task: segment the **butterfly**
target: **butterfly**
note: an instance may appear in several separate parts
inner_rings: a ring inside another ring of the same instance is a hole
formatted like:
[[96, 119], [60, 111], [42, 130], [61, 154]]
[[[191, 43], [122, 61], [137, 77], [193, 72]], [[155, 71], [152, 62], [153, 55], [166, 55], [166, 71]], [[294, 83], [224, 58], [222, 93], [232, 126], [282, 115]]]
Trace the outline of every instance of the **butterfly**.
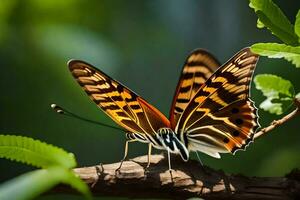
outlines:
[[255, 68], [259, 57], [248, 48], [245, 48], [238, 52], [234, 56], [221, 66], [217, 60], [208, 52], [202, 49], [196, 49], [188, 56], [184, 64], [174, 96], [170, 111], [169, 119], [157, 109], [140, 96], [135, 93], [131, 90], [93, 66], [83, 61], [77, 60], [72, 60], [68, 62], [69, 69], [75, 79], [92, 100], [114, 121], [127, 131], [124, 157], [119, 168], [120, 169], [127, 155], [129, 142], [137, 141], [148, 144], [149, 148], [148, 153], [148, 163], [147, 168], [149, 166], [152, 146], [157, 149], [167, 150], [168, 154], [169, 168], [171, 171], [170, 157], [170, 153], [179, 154], [184, 161], [188, 161], [190, 152], [201, 152], [216, 158], [220, 158], [220, 153], [230, 153], [234, 154], [237, 150], [245, 149], [247, 145], [251, 142], [256, 131], [259, 126], [258, 119], [257, 110], [250, 98], [250, 85]]

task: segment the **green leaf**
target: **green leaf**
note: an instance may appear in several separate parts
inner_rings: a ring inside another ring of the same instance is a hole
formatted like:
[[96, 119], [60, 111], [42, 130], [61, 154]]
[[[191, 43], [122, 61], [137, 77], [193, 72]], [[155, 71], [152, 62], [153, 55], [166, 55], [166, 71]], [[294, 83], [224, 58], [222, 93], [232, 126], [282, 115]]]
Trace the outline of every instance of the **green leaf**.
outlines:
[[73, 172], [67, 169], [60, 167], [50, 167], [52, 168], [36, 170], [22, 175], [6, 182], [0, 185], [0, 200], [10, 200], [12, 199], [17, 200], [32, 199], [49, 190], [61, 182], [69, 184], [83, 194], [88, 198], [92, 197], [91, 196], [90, 192], [86, 184], [81, 180], [75, 176]]
[[69, 170], [66, 170], [68, 173], [63, 174], [65, 175], [62, 181], [62, 183], [70, 185], [70, 186], [78, 191], [84, 195], [89, 199], [91, 199], [91, 194], [89, 189], [86, 183], [81, 180], [75, 173]]
[[269, 74], [260, 74], [262, 75], [257, 75], [254, 80], [257, 89], [262, 91], [263, 95], [267, 97], [267, 99], [260, 104], [260, 108], [271, 113], [279, 115], [283, 113], [284, 109], [288, 107], [293, 101], [294, 95], [294, 90], [293, 86], [290, 81], [284, 79], [278, 76]]
[[293, 63], [296, 67], [300, 67], [300, 46], [295, 47], [286, 45], [285, 44], [271, 43], [258, 43], [251, 46], [251, 51], [258, 54], [263, 56], [267, 56], [271, 58], [284, 58], [289, 61]]
[[[286, 80], [278, 76], [270, 74], [260, 74], [255, 77], [254, 81], [256, 85], [256, 88], [262, 91], [264, 96], [274, 98], [279, 98], [290, 97], [290, 98], [294, 97], [293, 86], [289, 80]], [[282, 96], [282, 97], [280, 96], [281, 94]]]
[[297, 67], [299, 68], [300, 66], [300, 56], [292, 56], [284, 58], [289, 61]]
[[268, 98], [262, 102], [259, 107], [264, 110], [267, 111], [271, 112], [270, 113], [279, 115], [283, 113], [283, 111], [282, 104], [278, 103], [276, 103], [270, 102], [272, 101]]
[[19, 136], [9, 135], [0, 135], [0, 158], [4, 158], [28, 164], [33, 166], [45, 168], [56, 165], [56, 166], [60, 166], [68, 168], [76, 167], [76, 162], [73, 154], [67, 152], [62, 149], [31, 138]]
[[298, 10], [298, 12], [296, 16], [295, 25], [294, 29], [295, 27], [295, 33], [296, 33], [298, 37], [298, 41], [300, 42], [300, 10]]
[[258, 19], [257, 22], [257, 27], [260, 28], [264, 28], [265, 27], [263, 23]]
[[263, 25], [269, 29], [272, 33], [285, 43], [289, 45], [299, 45], [298, 38], [294, 31], [294, 27], [293, 26], [288, 19], [276, 4], [273, 3], [272, 0], [250, 0], [250, 2], [249, 6], [254, 9], [254, 10], [257, 15], [259, 20], [258, 22], [258, 26], [259, 28], [263, 27]]

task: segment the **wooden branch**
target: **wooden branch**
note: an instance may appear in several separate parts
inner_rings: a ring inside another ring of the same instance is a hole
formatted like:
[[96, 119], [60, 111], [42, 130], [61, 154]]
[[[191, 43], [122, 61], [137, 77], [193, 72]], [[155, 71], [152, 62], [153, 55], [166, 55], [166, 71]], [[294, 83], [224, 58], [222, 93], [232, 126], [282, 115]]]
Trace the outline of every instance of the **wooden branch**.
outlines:
[[275, 128], [290, 120], [291, 119], [300, 114], [300, 100], [296, 98], [294, 100], [294, 104], [296, 105], [296, 109], [292, 111], [292, 112], [278, 120], [274, 120], [270, 125], [264, 128], [263, 128], [254, 135], [254, 139], [256, 139], [269, 132]]
[[147, 161], [147, 156], [138, 157], [124, 162], [119, 174], [115, 172], [120, 163], [109, 164], [73, 169], [77, 175], [89, 185], [94, 196], [111, 196], [135, 198], [154, 198], [185, 199], [191, 197], [199, 197], [207, 199], [300, 199], [300, 171], [295, 171], [287, 177], [247, 177], [240, 175], [225, 174], [224, 172], [214, 170], [205, 166], [204, 168], [196, 161], [183, 162], [180, 157], [172, 156], [172, 164], [174, 168], [172, 172], [172, 178], [168, 169], [167, 161], [163, 155], [153, 155], [151, 161], [151, 165], [147, 172], [144, 171]]

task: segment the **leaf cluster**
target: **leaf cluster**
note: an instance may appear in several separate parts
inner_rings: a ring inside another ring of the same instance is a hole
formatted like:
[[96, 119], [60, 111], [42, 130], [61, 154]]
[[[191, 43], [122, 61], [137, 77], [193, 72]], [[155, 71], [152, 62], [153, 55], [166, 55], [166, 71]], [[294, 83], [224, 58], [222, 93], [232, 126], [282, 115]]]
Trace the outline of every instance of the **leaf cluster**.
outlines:
[[[295, 23], [292, 24], [277, 5], [271, 0], [250, 0], [249, 6], [254, 9], [255, 12], [258, 17], [257, 24], [257, 28], [266, 28], [274, 35], [284, 43], [259, 43], [251, 45], [251, 49], [254, 53], [271, 58], [283, 58], [291, 62], [295, 67], [300, 68], [300, 9], [295, 18]], [[293, 102], [294, 98], [299, 98], [300, 94], [295, 95], [293, 84], [289, 81], [277, 76], [269, 74], [261, 74], [256, 76], [254, 80], [257, 89], [262, 91], [263, 95], [267, 97], [260, 105], [261, 108], [274, 114], [281, 115]]]

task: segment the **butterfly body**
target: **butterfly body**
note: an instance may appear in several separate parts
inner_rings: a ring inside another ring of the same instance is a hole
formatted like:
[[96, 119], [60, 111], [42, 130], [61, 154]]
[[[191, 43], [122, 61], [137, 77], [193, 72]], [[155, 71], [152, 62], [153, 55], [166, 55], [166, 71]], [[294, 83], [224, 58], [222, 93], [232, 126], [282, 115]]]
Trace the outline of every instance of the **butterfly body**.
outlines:
[[157, 134], [156, 134], [158, 138], [162, 144], [164, 148], [165, 149], [169, 152], [177, 154], [180, 154], [181, 158], [185, 161], [187, 161], [189, 158], [189, 152], [185, 143], [178, 138], [177, 135], [172, 129], [168, 128], [162, 128], [160, 129], [159, 129]]
[[[161, 112], [141, 97], [128, 88], [91, 65], [85, 62], [77, 60], [73, 60], [69, 62], [69, 68], [73, 76], [93, 101], [113, 120], [119, 125], [126, 130], [126, 134], [128, 141], [137, 141], [149, 144], [149, 155], [152, 146], [158, 149], [162, 149], [166, 150], [170, 153], [180, 154], [183, 160], [188, 160], [190, 151], [199, 151], [216, 158], [220, 158], [219, 153], [230, 153], [234, 154], [237, 150], [244, 149], [252, 141], [255, 131], [259, 127], [258, 120], [257, 110], [250, 98], [250, 93], [249, 89], [255, 67], [259, 56], [251, 52], [249, 48], [245, 48], [236, 54], [224, 64], [220, 66], [219, 62], [207, 51], [200, 49], [195, 50], [189, 55], [184, 64], [182, 71], [174, 96], [170, 112], [169, 120]], [[125, 155], [127, 154], [128, 142], [126, 142]]]
[[147, 143], [151, 144], [154, 148], [162, 150], [166, 150], [172, 153], [176, 154], [180, 154], [180, 155], [184, 161], [187, 161], [189, 157], [189, 153], [187, 148], [185, 144], [177, 137], [177, 135], [172, 129], [168, 128], [160, 128], [157, 132], [157, 133], [152, 136], [146, 135], [142, 133], [126, 133], [126, 138], [129, 140], [135, 140], [143, 143]]

